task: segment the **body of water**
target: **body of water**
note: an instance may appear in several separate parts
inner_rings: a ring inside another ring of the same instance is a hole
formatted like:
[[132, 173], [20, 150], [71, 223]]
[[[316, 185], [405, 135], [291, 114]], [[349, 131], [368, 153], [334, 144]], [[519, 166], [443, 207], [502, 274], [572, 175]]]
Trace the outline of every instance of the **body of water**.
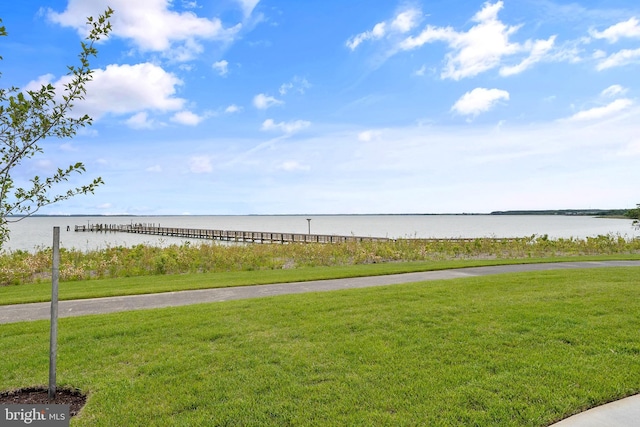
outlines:
[[341, 235], [399, 238], [467, 238], [490, 237], [522, 237], [534, 235], [547, 235], [551, 238], [583, 238], [592, 236], [612, 234], [630, 238], [640, 236], [640, 231], [633, 228], [631, 220], [587, 217], [583, 216], [499, 215], [283, 215], [265, 216], [164, 216], [54, 217], [34, 217], [10, 224], [10, 241], [4, 245], [4, 250], [25, 250], [30, 251], [52, 246], [53, 226], [59, 226], [61, 230], [61, 247], [90, 250], [116, 246], [130, 246], [138, 244], [146, 244], [164, 246], [183, 242], [187, 239], [122, 233], [73, 232], [75, 225], [108, 224], [126, 224], [139, 223], [167, 227], [272, 232], [306, 233], [310, 230], [312, 234]]

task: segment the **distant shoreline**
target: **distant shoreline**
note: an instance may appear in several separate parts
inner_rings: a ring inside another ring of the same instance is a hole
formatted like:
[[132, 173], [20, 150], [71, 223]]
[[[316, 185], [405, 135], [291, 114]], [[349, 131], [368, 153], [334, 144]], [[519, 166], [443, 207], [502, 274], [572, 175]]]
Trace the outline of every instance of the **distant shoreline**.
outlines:
[[612, 217], [625, 218], [625, 215], [630, 209], [565, 209], [563, 210], [523, 210], [497, 211], [491, 212], [491, 215], [554, 215], [575, 216]]
[[[186, 217], [217, 216], [312, 216], [316, 217], [321, 216], [438, 216], [501, 215], [516, 216], [520, 215], [524, 216], [541, 215], [554, 216], [558, 215], [565, 216], [583, 216], [617, 218], [626, 218], [625, 214], [630, 210], [628, 209], [560, 209], [556, 210], [517, 210], [495, 211], [486, 213], [385, 213], [347, 214], [336, 213], [332, 214], [315, 214], [311, 213], [297, 214], [199, 214], [195, 215], [175, 214], [149, 214], [145, 215], [123, 214], [44, 214], [31, 215], [34, 217], [133, 217], [169, 217], [182, 216]], [[22, 216], [16, 215], [12, 215], [7, 218], [22, 218]]]

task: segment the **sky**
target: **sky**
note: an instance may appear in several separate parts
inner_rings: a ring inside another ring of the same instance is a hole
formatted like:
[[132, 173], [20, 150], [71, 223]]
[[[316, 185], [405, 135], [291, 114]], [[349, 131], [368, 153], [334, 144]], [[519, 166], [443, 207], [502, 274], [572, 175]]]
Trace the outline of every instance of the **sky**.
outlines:
[[640, 3], [636, 0], [417, 0], [413, 1], [321, 0], [25, 0], [2, 3], [0, 16], [9, 36], [0, 38], [0, 85], [32, 89], [49, 82], [61, 91], [68, 65], [76, 64], [87, 16], [97, 16], [109, 6], [113, 9], [111, 37], [100, 42], [85, 100], [76, 104], [74, 114], [90, 114], [95, 122], [71, 139], [46, 139], [41, 154], [20, 164], [13, 175], [18, 185], [79, 161], [85, 164], [87, 173], [73, 178], [68, 185], [84, 185], [99, 176], [106, 182], [92, 195], [82, 196], [42, 209], [45, 214], [221, 215], [276, 214], [471, 213], [485, 213], [498, 210], [633, 208], [640, 200], [638, 173], [640, 158]]

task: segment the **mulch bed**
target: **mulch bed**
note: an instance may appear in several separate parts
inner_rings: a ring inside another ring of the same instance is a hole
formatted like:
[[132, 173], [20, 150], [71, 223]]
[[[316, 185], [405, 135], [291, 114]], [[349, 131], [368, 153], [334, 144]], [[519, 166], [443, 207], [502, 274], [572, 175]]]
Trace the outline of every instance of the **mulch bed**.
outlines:
[[29, 404], [33, 405], [48, 404], [63, 404], [70, 405], [70, 416], [72, 417], [78, 414], [86, 402], [87, 397], [78, 390], [70, 389], [57, 389], [55, 399], [49, 402], [48, 393], [48, 388], [44, 387], [33, 387], [15, 390], [0, 392], [0, 404]]

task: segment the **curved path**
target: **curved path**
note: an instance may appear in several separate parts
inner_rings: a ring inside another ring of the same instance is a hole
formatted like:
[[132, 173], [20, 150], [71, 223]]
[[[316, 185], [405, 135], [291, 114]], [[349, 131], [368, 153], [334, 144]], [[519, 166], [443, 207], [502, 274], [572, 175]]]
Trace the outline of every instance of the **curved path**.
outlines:
[[[602, 261], [598, 262], [572, 262], [478, 267], [366, 277], [278, 284], [172, 292], [165, 293], [63, 301], [59, 301], [59, 317], [66, 317], [185, 305], [291, 294], [371, 287], [407, 283], [489, 275], [520, 272], [611, 267], [640, 267], [640, 261]], [[556, 423], [551, 427], [574, 427], [637, 426], [640, 419], [640, 395], [636, 395], [594, 408]], [[40, 303], [0, 306], [0, 324], [50, 319], [50, 302]]]

